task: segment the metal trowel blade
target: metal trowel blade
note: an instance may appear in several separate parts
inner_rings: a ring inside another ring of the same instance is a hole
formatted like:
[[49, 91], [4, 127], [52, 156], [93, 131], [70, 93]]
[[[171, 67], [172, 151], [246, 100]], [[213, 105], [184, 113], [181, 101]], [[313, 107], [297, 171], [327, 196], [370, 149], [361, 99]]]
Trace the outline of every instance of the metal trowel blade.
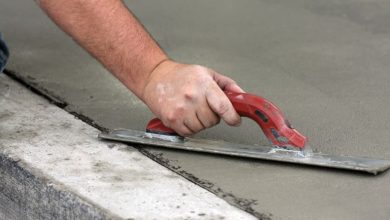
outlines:
[[109, 140], [153, 146], [175, 149], [200, 152], [225, 155], [240, 157], [266, 160], [291, 163], [306, 165], [332, 168], [357, 171], [367, 172], [375, 175], [390, 168], [390, 160], [338, 155], [330, 155], [319, 153], [315, 153], [305, 154], [300, 151], [279, 149], [268, 146], [262, 146], [239, 144], [216, 140], [212, 140], [189, 138], [178, 138], [174, 136], [170, 138], [165, 135], [160, 138], [157, 136], [146, 133], [147, 132], [125, 129], [116, 129], [107, 133], [103, 133], [99, 134], [99, 138]]

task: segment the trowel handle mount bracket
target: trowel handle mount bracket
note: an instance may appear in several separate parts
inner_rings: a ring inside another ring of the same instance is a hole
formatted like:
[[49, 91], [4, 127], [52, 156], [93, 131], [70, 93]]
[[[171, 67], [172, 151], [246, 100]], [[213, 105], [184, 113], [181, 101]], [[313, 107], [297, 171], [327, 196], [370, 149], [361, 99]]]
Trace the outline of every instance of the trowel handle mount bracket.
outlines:
[[[235, 109], [240, 116], [250, 118], [256, 122], [261, 128], [263, 132], [272, 145], [282, 147], [289, 147], [304, 148], [307, 138], [294, 129], [286, 119], [278, 107], [266, 99], [249, 93], [238, 93], [225, 91], [225, 93], [233, 105]], [[155, 118], [148, 123], [146, 130], [149, 132], [170, 135], [177, 135], [175, 131], [165, 126], [159, 119]]]

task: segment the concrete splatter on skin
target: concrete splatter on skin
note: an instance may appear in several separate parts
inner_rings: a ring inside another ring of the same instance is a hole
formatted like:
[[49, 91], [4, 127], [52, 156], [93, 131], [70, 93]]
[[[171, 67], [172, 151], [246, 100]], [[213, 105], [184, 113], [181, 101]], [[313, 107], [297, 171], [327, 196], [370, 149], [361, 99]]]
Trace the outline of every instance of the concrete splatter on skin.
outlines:
[[158, 99], [158, 103], [163, 104], [164, 100], [169, 102], [173, 102], [177, 99], [175, 97], [169, 96], [169, 94], [173, 94], [173, 90], [171, 86], [162, 83], [158, 83], [156, 87], [156, 90], [159, 98]]

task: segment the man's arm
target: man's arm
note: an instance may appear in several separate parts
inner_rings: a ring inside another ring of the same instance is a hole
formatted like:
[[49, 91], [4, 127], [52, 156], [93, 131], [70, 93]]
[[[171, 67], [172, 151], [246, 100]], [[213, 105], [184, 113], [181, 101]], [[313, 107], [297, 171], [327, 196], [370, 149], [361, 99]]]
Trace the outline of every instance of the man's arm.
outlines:
[[211, 70], [202, 66], [181, 64], [170, 60], [167, 56], [127, 8], [120, 0], [41, 0], [37, 2], [41, 7], [55, 23], [67, 33], [94, 57], [98, 60], [130, 90], [148, 105], [152, 112], [163, 121], [166, 126], [170, 127], [182, 135], [188, 136], [218, 123], [221, 116], [229, 125], [236, 125], [240, 123], [240, 118], [221, 89], [239, 92], [243, 92], [234, 81]]

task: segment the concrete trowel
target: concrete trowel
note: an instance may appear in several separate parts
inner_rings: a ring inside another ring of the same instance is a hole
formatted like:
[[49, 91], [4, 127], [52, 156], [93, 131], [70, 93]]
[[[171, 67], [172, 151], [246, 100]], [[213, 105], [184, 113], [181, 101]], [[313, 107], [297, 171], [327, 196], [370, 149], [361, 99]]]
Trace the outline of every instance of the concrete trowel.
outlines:
[[179, 136], [175, 131], [167, 127], [157, 118], [153, 119], [149, 122], [145, 131], [141, 131], [125, 129], [115, 129], [107, 133], [100, 133], [98, 138], [144, 145], [200, 152], [266, 160], [332, 168], [356, 171], [368, 172], [375, 175], [390, 168], [390, 160], [379, 159], [339, 155], [331, 155], [319, 153], [314, 153], [307, 144], [306, 146], [307, 138], [296, 130], [291, 125], [285, 118], [282, 112], [276, 106], [266, 99], [249, 93], [243, 93], [225, 92], [237, 112], [240, 116], [247, 117], [255, 121], [261, 128], [270, 143], [270, 146], [264, 146], [240, 144], [217, 140], [212, 140], [192, 138]]

